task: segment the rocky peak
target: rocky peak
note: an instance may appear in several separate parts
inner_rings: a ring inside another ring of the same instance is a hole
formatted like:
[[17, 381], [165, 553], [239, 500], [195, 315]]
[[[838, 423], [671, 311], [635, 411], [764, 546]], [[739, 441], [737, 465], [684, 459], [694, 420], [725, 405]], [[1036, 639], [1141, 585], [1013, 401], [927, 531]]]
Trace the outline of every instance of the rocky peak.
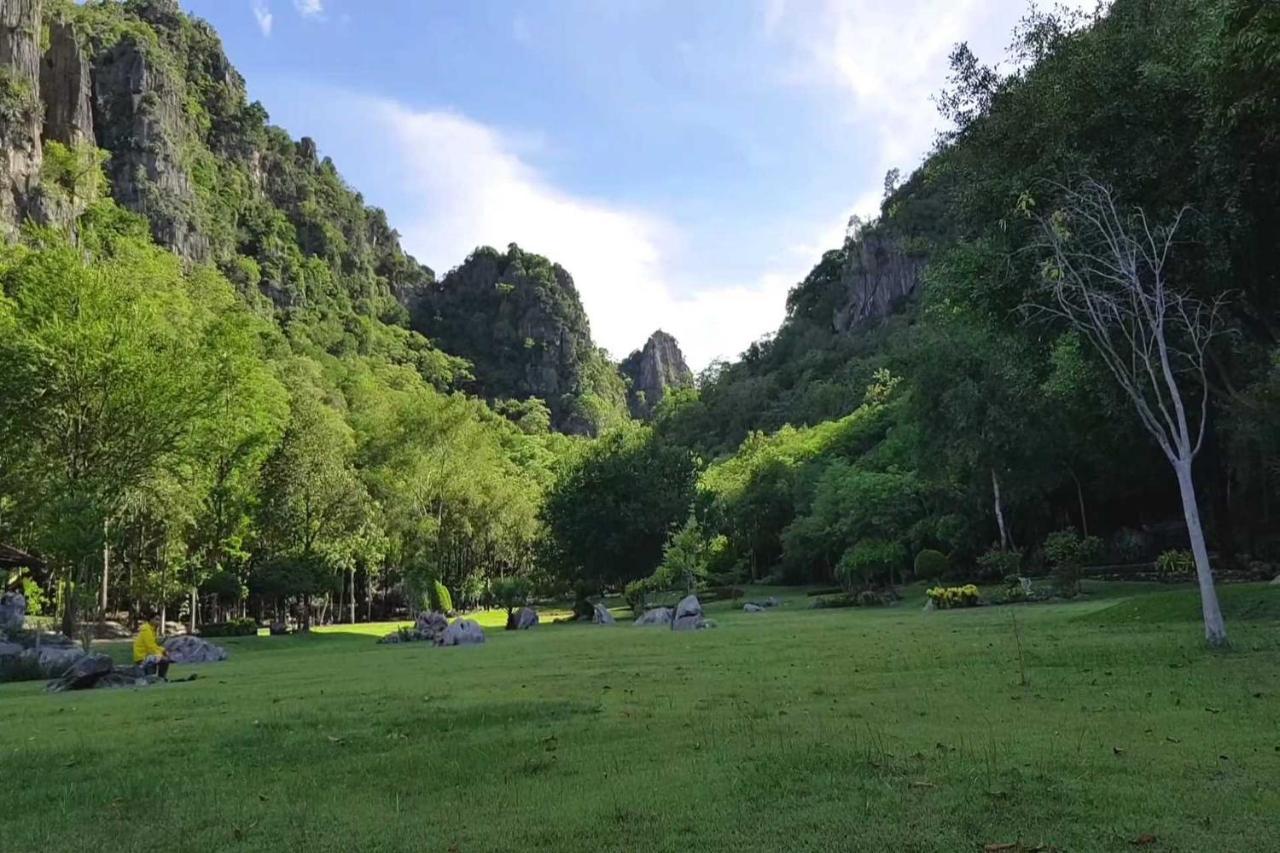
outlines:
[[40, 79], [40, 93], [44, 106], [43, 139], [59, 142], [70, 147], [95, 142], [92, 106], [91, 64], [74, 25], [64, 20], [54, 20], [49, 23], [49, 43], [41, 64]]
[[39, 98], [42, 16], [42, 0], [1, 0], [0, 5], [0, 236], [13, 233], [28, 215], [38, 185], [42, 161], [42, 151], [40, 135], [42, 110]]
[[882, 319], [900, 309], [916, 292], [921, 285], [928, 257], [908, 251], [901, 238], [879, 231], [865, 232], [847, 245], [840, 277], [845, 296], [835, 309], [833, 324], [837, 332], [848, 332], [866, 323]]
[[693, 385], [693, 373], [687, 365], [676, 339], [666, 331], [658, 330], [651, 335], [642, 349], [635, 351], [621, 363], [620, 370], [630, 381], [628, 403], [633, 417], [647, 419], [651, 417], [658, 404], [669, 390]]

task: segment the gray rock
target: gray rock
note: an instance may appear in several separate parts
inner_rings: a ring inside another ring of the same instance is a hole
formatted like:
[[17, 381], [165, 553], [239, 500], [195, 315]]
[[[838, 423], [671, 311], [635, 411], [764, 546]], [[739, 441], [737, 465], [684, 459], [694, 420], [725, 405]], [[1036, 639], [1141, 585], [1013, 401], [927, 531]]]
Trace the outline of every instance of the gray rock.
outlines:
[[78, 647], [65, 648], [54, 646], [43, 646], [25, 650], [22, 655], [25, 664], [37, 666], [43, 678], [56, 678], [63, 675], [80, 660], [86, 657], [86, 653]]
[[703, 610], [696, 595], [690, 594], [681, 600], [677, 605], [674, 616], [677, 619], [693, 615], [702, 616]]
[[937, 609], [935, 604], [932, 598], [929, 598], [923, 608], [923, 612], [932, 612]]
[[743, 611], [747, 613], [761, 613], [765, 612], [765, 607], [752, 603], [748, 603], [743, 606]]
[[69, 667], [61, 676], [56, 678], [47, 685], [46, 689], [51, 692], [61, 692], [69, 690], [92, 689], [102, 677], [112, 673], [114, 666], [111, 658], [104, 654], [93, 654], [84, 656]]
[[437, 642], [437, 645], [446, 646], [453, 646], [475, 644], [483, 644], [485, 640], [484, 632], [478, 623], [468, 619], [460, 618], [446, 628]]
[[517, 630], [526, 630], [539, 625], [539, 615], [535, 609], [527, 607], [522, 607], [514, 614], [513, 623], [513, 627]]
[[0, 596], [0, 635], [9, 634], [15, 634], [23, 630], [27, 606], [25, 598], [20, 592], [7, 592]]
[[669, 389], [689, 387], [695, 383], [693, 373], [687, 365], [675, 338], [666, 332], [659, 330], [652, 334], [642, 349], [634, 352], [619, 364], [619, 371], [630, 380], [628, 403], [632, 416], [638, 419], [648, 420]]
[[436, 643], [450, 625], [447, 618], [444, 614], [434, 611], [420, 613], [415, 621], [414, 630], [419, 640]]
[[1270, 583], [1270, 585], [1275, 586], [1280, 586], [1280, 575], [1277, 575]]
[[671, 626], [673, 630], [681, 631], [686, 630], [698, 630], [707, 626], [703, 616], [703, 610], [696, 596], [691, 594], [682, 599], [677, 606]]
[[763, 604], [765, 607], [770, 608], [781, 606], [783, 604], [782, 599], [777, 596], [770, 596]]
[[290, 634], [287, 623], [280, 621], [272, 622], [269, 627], [269, 632], [271, 636], [281, 636]]
[[612, 625], [616, 624], [616, 620], [603, 603], [595, 603], [592, 622], [598, 625]]
[[673, 613], [670, 608], [662, 607], [658, 607], [647, 611], [635, 620], [634, 624], [637, 626], [670, 626], [673, 618]]
[[22, 654], [24, 648], [16, 643], [6, 642], [0, 641], [0, 658], [11, 657], [16, 657]]
[[167, 638], [162, 644], [170, 660], [175, 663], [189, 664], [225, 661], [229, 655], [225, 649], [196, 636], [185, 635]]

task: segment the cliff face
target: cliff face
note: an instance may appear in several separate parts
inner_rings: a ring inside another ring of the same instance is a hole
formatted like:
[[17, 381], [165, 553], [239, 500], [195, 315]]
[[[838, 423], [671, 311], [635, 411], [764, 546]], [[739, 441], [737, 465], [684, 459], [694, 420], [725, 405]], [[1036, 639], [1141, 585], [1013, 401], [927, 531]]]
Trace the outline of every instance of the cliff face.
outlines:
[[470, 390], [490, 400], [540, 398], [547, 403], [555, 429], [577, 433], [594, 433], [598, 412], [589, 411], [598, 404], [621, 408], [621, 380], [592, 343], [588, 321], [570, 274], [560, 266], [511, 244], [505, 253], [487, 247], [478, 250], [434, 285], [418, 290], [409, 300], [413, 328], [436, 342], [444, 349], [473, 363], [475, 380]]
[[694, 377], [686, 362], [675, 338], [661, 329], [653, 333], [641, 350], [636, 350], [620, 364], [619, 369], [629, 380], [628, 405], [633, 417], [646, 420], [650, 418], [668, 390], [692, 386]]
[[918, 291], [927, 261], [925, 256], [906, 252], [902, 240], [886, 234], [875, 233], [863, 235], [846, 249], [845, 261], [840, 275], [843, 296], [834, 307], [832, 323], [837, 332], [850, 332], [865, 323], [884, 318], [901, 308]]
[[42, 156], [53, 141], [67, 147], [78, 164], [90, 161], [95, 147], [105, 152], [104, 170], [113, 200], [147, 219], [155, 239], [189, 261], [214, 263], [251, 298], [263, 294], [283, 318], [354, 313], [402, 325], [408, 318], [397, 297], [432, 282], [432, 272], [405, 254], [381, 211], [368, 208], [308, 139], [297, 143], [268, 122], [263, 106], [246, 100], [244, 81], [231, 66], [213, 29], [183, 13], [175, 0], [135, 0], [79, 5], [61, 0], [0, 0], [0, 236], [13, 237], [24, 221], [70, 224], [85, 201], [41, 185]]
[[12, 235], [33, 209], [42, 162], [41, 131], [41, 106], [39, 97], [42, 12], [40, 0], [3, 0], [0, 4], [0, 236]]

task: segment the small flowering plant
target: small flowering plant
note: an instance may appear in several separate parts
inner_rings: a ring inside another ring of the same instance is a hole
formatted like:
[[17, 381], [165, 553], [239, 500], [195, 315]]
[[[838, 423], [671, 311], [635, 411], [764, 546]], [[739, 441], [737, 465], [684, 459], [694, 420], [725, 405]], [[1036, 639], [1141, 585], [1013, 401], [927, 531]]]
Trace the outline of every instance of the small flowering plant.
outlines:
[[928, 589], [925, 593], [937, 609], [947, 609], [976, 606], [981, 603], [980, 595], [978, 587], [972, 583], [957, 587], [947, 587], [939, 586]]

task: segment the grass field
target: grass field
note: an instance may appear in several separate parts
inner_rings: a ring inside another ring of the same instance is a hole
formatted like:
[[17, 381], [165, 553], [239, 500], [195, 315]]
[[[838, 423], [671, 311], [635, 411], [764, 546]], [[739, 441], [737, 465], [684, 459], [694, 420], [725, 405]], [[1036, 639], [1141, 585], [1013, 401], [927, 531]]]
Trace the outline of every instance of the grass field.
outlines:
[[[1280, 849], [1280, 588], [1242, 587], [1224, 599], [1234, 650], [1213, 654], [1202, 647], [1192, 591], [1093, 585], [1094, 595], [1082, 602], [922, 614], [917, 600], [885, 610], [806, 610], [798, 592], [780, 610], [752, 616], [715, 604], [716, 630], [681, 634], [627, 626], [549, 625], [518, 634], [492, 630], [484, 647], [379, 646], [359, 632], [231, 639], [232, 660], [202, 667], [199, 681], [140, 690], [45, 695], [38, 684], [0, 686], [0, 849], [8, 851], [148, 851], [164, 849], [257, 851], [738, 850], [981, 851], [987, 843], [1048, 845], [1057, 850], [1247, 851]], [[1022, 685], [1015, 613], [1027, 683]]]

